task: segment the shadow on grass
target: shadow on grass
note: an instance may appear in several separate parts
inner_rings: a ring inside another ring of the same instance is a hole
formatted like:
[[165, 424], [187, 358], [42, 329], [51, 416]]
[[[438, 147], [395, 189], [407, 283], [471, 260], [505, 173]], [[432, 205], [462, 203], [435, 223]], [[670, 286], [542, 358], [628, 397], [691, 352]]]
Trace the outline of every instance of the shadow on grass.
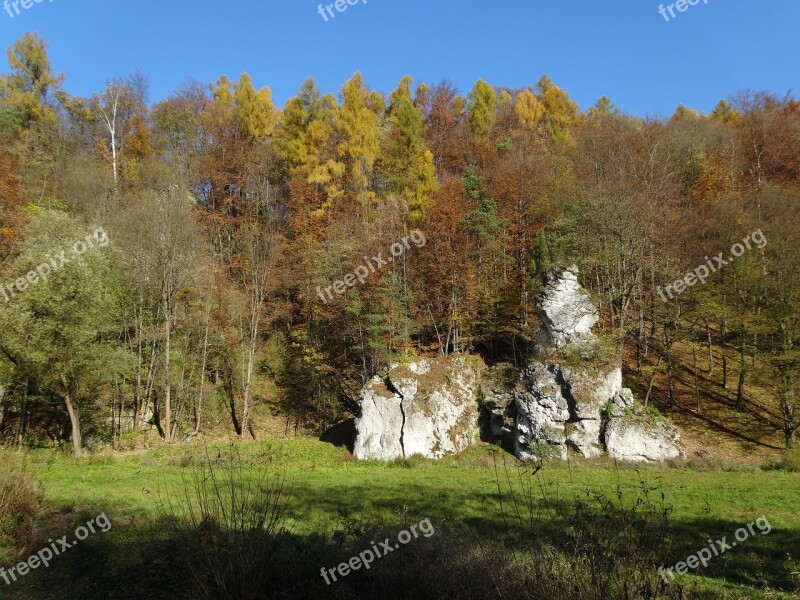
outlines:
[[[264, 586], [253, 598], [386, 598], [474, 599], [507, 597], [534, 598], [525, 561], [540, 560], [530, 547], [543, 542], [557, 550], [554, 556], [577, 555], [580, 562], [591, 553], [617, 567], [634, 558], [624, 553], [634, 547], [617, 543], [617, 538], [638, 539], [640, 523], [611, 508], [580, 512], [575, 501], [548, 501], [536, 506], [542, 512], [526, 522], [487, 515], [461, 519], [453, 497], [422, 497], [430, 488], [414, 490], [418, 501], [410, 507], [401, 498], [373, 501], [365, 507], [366, 491], [343, 486], [320, 498], [303, 489], [292, 492], [292, 503], [306, 506], [311, 502], [332, 515], [330, 531], [301, 535], [284, 532], [274, 539], [274, 550], [262, 566]], [[172, 521], [168, 517], [116, 525], [107, 533], [97, 533], [57, 557], [47, 569], [39, 568], [9, 587], [0, 580], [0, 597], [18, 600], [220, 598], [224, 596], [198, 592], [185, 561], [190, 560]], [[714, 585], [730, 582], [746, 585], [756, 598], [763, 589], [795, 590], [790, 573], [798, 570], [797, 557], [800, 552], [800, 531], [774, 528], [768, 535], [757, 533], [709, 562], [708, 567], [696, 573]], [[657, 566], [671, 566], [708, 546], [707, 539], [734, 541], [734, 531], [748, 524], [725, 519], [703, 518], [672, 525], [657, 547], [651, 571], [649, 564], [643, 576], [653, 578]], [[395, 541], [399, 532], [428, 517], [436, 530], [430, 539], [421, 536], [373, 563], [369, 570], [360, 569], [327, 585], [320, 575], [322, 567], [332, 569], [386, 538]], [[704, 598], [729, 597], [712, 593], [694, 595], [676, 584], [654, 598]], [[586, 531], [569, 532], [569, 523], [575, 523]], [[377, 518], [379, 511], [396, 517]]]
[[[800, 531], [796, 530], [772, 528], [768, 534], [763, 534], [757, 525], [753, 525], [754, 535], [747, 531], [747, 525], [756, 521], [761, 515], [753, 515], [751, 519], [739, 521], [709, 517], [676, 524], [672, 526], [673, 544], [663, 567], [672, 566], [703, 549], [715, 547], [720, 554], [708, 560], [708, 566], [691, 572], [704, 577], [728, 581], [760, 589], [767, 587], [784, 591], [799, 590], [797, 577], [793, 578], [791, 573], [800, 571]], [[739, 533], [743, 541], [738, 541], [734, 534], [743, 527], [748, 538]], [[722, 546], [717, 541], [732, 546], [720, 553]]]

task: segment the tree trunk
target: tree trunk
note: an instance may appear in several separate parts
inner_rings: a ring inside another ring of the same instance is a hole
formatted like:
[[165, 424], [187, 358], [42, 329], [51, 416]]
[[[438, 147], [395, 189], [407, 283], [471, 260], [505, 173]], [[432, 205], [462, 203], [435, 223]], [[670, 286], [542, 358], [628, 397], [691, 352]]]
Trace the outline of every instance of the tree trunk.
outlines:
[[173, 440], [172, 419], [170, 369], [170, 349], [171, 327], [171, 319], [168, 300], [165, 298], [164, 302], [165, 314], [165, 355], [164, 359], [165, 375], [165, 421], [164, 425], [165, 437], [166, 442], [171, 444]]
[[113, 169], [113, 174], [115, 186], [115, 190], [118, 183], [118, 166], [117, 162], [116, 139], [116, 133], [115, 129], [112, 129], [111, 134], [112, 163]]
[[8, 413], [8, 407], [3, 401], [5, 393], [5, 389], [1, 384], [0, 386], [0, 439], [2, 439], [5, 432]]
[[[240, 433], [240, 437], [244, 436], [244, 432], [248, 430], [250, 414], [250, 398], [252, 383], [252, 376], [254, 367], [256, 346], [258, 331], [258, 320], [260, 317], [260, 310], [254, 306], [251, 312], [251, 320], [249, 330], [248, 358], [245, 382], [243, 393], [243, 407]], [[259, 301], [254, 298], [254, 302]]]
[[795, 409], [794, 394], [794, 379], [789, 365], [785, 365], [781, 378], [781, 407], [783, 419], [783, 430], [787, 448], [794, 448], [796, 441], [796, 435], [798, 426]]
[[25, 395], [23, 399], [17, 431], [17, 445], [20, 450], [22, 449], [24, 439], [25, 435], [25, 424], [27, 416], [27, 382], [26, 385], [26, 391]]
[[699, 385], [699, 381], [697, 355], [697, 348], [693, 346], [693, 360], [694, 382], [694, 387], [696, 403], [696, 408], [699, 413], [701, 411], [701, 407]]
[[727, 389], [728, 369], [728, 365], [726, 348], [727, 342], [727, 324], [724, 316], [721, 322], [721, 340], [722, 362], [722, 385], [723, 389]]
[[637, 368], [637, 372], [642, 376], [642, 366], [644, 350], [643, 348], [645, 335], [646, 335], [644, 319], [644, 310], [642, 305], [639, 311], [639, 326], [638, 331], [636, 352]]
[[794, 406], [792, 403], [784, 402], [782, 405], [782, 409], [784, 420], [784, 434], [787, 448], [790, 449], [794, 448], [796, 443], [796, 434], [798, 426], [796, 420]]
[[667, 379], [669, 400], [670, 406], [675, 407], [676, 405], [676, 401], [674, 387], [673, 364], [671, 349], [673, 342], [668, 330], [669, 328], [669, 324], [665, 324], [664, 331], [664, 339], [665, 353], [667, 361]]
[[[722, 385], [723, 389], [727, 389], [728, 368], [726, 346], [727, 348], [727, 321], [726, 314], [727, 292], [727, 287], [724, 286], [723, 294], [722, 311], [721, 328], [720, 326], [721, 336], [722, 366], [723, 371], [722, 376]], [[727, 283], [723, 275], [723, 285], [727, 286]]]
[[145, 393], [142, 405], [142, 410], [140, 416], [140, 420], [137, 426], [141, 427], [143, 417], [145, 412], [144, 407], [149, 406], [151, 398], [153, 398], [153, 394], [155, 386], [155, 375], [157, 364], [157, 343], [154, 339], [151, 345], [151, 356], [145, 388]]
[[65, 404], [70, 421], [71, 427], [71, 436], [73, 447], [73, 453], [74, 457], [79, 458], [83, 456], [81, 427], [79, 417], [77, 413], [66, 377], [62, 375], [61, 382], [64, 389], [62, 396]]
[[745, 337], [745, 333], [743, 329], [741, 333], [740, 352], [740, 356], [741, 362], [737, 388], [737, 410], [741, 411], [744, 407], [744, 392], [746, 369]]
[[134, 315], [136, 320], [137, 338], [137, 361], [136, 374], [134, 382], [134, 403], [133, 426], [134, 430], [138, 429], [141, 413], [143, 408], [142, 399], [142, 381], [143, 353], [143, 342], [142, 338], [143, 332], [143, 323], [142, 307], [141, 303], [138, 315], [134, 304]]
[[200, 430], [202, 413], [205, 378], [207, 365], [208, 343], [208, 337], [210, 321], [210, 301], [206, 315], [206, 320], [203, 347], [203, 355], [201, 373], [201, 379], [199, 393], [199, 398], [197, 404], [195, 418], [195, 431], [197, 434]]
[[234, 390], [235, 366], [231, 365], [229, 361], [225, 359], [225, 371], [223, 377], [223, 386], [229, 399], [229, 404], [231, 419], [236, 435], [241, 437], [242, 433], [242, 429], [237, 414], [235, 395]]
[[644, 406], [647, 407], [648, 405], [656, 377], [658, 373], [658, 368], [664, 355], [659, 355], [658, 361], [653, 369], [649, 383], [644, 403]]
[[714, 368], [712, 339], [710, 327], [710, 323], [706, 320], [706, 329], [708, 348], [708, 373], [709, 379], [713, 374]]

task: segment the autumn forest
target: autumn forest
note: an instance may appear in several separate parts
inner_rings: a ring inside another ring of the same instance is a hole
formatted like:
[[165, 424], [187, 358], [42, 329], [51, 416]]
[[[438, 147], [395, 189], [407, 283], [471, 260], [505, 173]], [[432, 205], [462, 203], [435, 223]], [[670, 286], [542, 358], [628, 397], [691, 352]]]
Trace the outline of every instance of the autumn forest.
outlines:
[[[108, 82], [90, 98], [72, 97], [63, 91], [42, 39], [29, 33], [8, 49], [8, 69], [0, 81], [0, 282], [13, 285], [48, 254], [70, 247], [94, 227], [102, 227], [110, 241], [12, 300], [0, 298], [0, 435], [6, 444], [66, 443], [79, 455], [85, 445], [121, 445], [149, 425], [168, 443], [211, 430], [250, 439], [274, 432], [320, 432], [354, 414], [360, 387], [389, 362], [421, 356], [476, 352], [488, 362], [521, 363], [532, 350], [539, 324], [533, 301], [550, 269], [575, 264], [601, 310], [601, 326], [624, 357], [626, 375], [661, 409], [702, 414], [708, 393], [748, 417], [738, 434], [779, 446], [793, 445], [800, 422], [795, 391], [800, 370], [800, 202], [800, 101], [766, 93], [741, 91], [705, 115], [681, 105], [669, 119], [623, 115], [606, 96], [585, 112], [547, 75], [525, 89], [498, 88], [481, 79], [464, 95], [449, 83], [414, 82], [407, 76], [388, 94], [372, 90], [357, 71], [336, 96], [322, 94], [310, 78], [282, 108], [273, 104], [269, 88], [256, 89], [247, 74], [209, 84], [189, 80], [161, 103], [149, 104], [147, 75], [140, 72]], [[656, 292], [757, 229], [768, 241], [667, 303]], [[428, 242], [389, 259], [376, 273], [325, 303], [317, 292], [417, 229]]]

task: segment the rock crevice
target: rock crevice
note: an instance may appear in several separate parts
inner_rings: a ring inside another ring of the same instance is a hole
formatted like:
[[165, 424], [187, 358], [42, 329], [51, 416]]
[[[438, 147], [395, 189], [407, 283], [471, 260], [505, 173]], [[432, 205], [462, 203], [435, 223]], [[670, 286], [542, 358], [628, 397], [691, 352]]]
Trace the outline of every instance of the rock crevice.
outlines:
[[479, 413], [477, 399], [477, 387], [482, 365], [473, 357], [458, 356], [450, 359], [421, 360], [405, 365], [392, 365], [385, 379], [376, 376], [361, 392], [361, 415], [355, 420], [356, 436], [353, 455], [360, 459], [390, 460], [420, 455], [429, 458], [439, 458], [448, 453], [461, 451], [477, 441]]

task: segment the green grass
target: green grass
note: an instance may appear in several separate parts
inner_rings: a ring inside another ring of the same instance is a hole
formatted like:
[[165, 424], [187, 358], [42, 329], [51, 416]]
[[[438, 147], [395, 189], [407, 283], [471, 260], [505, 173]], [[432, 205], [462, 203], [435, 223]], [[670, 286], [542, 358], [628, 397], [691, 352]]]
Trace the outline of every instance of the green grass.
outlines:
[[[759, 535], [729, 551], [695, 576], [685, 576], [683, 580], [714, 591], [732, 590], [730, 597], [757, 597], [765, 586], [788, 588], [800, 551], [800, 473], [755, 470], [727, 471], [661, 467], [619, 468], [610, 463], [594, 465], [555, 463], [545, 466], [539, 480], [552, 504], [568, 506], [589, 490], [614, 498], [620, 489], [624, 498], [635, 498], [642, 482], [674, 509], [670, 517], [675, 537], [669, 550], [670, 566], [707, 545], [706, 539], [732, 538], [736, 529], [765, 514], [773, 529], [769, 535]], [[198, 444], [120, 456], [97, 456], [79, 460], [38, 452], [31, 454], [32, 469], [44, 483], [47, 507], [37, 526], [44, 537], [62, 535], [92, 516], [104, 511], [115, 525], [109, 534], [95, 534], [46, 571], [37, 570], [10, 589], [0, 580], [0, 594], [12, 592], [19, 598], [113, 597], [81, 594], [81, 586], [113, 586], [136, 579], [135, 564], [148, 564], [150, 579], [168, 588], [173, 584], [166, 564], [159, 563], [160, 552], [168, 552], [169, 538], [160, 523], [159, 503], [180, 486], [182, 476], [205, 455]], [[244, 460], [255, 464], [276, 453], [284, 457], [292, 487], [290, 516], [294, 534], [305, 537], [318, 532], [327, 535], [346, 522], [373, 523], [401, 528], [411, 521], [428, 518], [436, 525], [464, 525], [481, 536], [493, 536], [503, 525], [496, 478], [490, 447], [482, 446], [438, 462], [415, 459], [395, 463], [355, 462], [346, 451], [311, 439], [298, 439], [242, 444], [239, 448]], [[499, 455], [501, 477], [518, 477], [513, 459], [507, 456], [508, 472], [502, 467], [503, 455]]]

